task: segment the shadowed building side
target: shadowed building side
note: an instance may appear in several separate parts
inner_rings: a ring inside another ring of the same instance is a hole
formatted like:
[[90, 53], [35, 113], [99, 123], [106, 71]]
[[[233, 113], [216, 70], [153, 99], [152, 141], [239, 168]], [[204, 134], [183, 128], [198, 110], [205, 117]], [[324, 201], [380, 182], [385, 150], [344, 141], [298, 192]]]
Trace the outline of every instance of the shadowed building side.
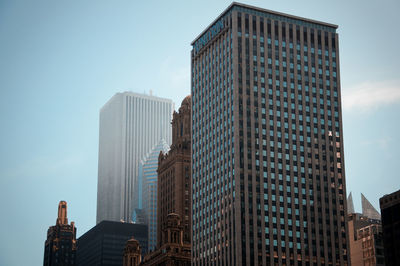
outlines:
[[77, 266], [99, 266], [122, 265], [127, 241], [134, 236], [136, 240], [140, 243], [142, 255], [144, 255], [147, 251], [147, 225], [109, 221], [102, 221], [80, 237], [77, 242]]
[[386, 266], [396, 266], [400, 265], [400, 190], [392, 193], [384, 196], [380, 199], [380, 205], [382, 216], [383, 239], [384, 245], [385, 262]]

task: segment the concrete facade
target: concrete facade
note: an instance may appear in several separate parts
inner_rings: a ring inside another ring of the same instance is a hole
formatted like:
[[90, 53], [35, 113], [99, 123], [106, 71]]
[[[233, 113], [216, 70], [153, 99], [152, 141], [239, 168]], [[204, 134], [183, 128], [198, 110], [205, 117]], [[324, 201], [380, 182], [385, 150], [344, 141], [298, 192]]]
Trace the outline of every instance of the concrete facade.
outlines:
[[349, 215], [348, 223], [349, 233], [350, 254], [351, 266], [381, 266], [385, 265], [384, 261], [383, 240], [382, 227], [380, 219], [372, 219], [362, 214], [357, 213], [353, 213]]

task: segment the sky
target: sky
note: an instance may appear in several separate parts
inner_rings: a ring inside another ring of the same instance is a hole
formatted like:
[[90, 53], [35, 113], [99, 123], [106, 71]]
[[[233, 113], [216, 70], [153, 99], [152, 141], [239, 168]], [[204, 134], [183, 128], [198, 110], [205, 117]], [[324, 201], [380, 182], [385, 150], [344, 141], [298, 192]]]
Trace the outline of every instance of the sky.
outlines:
[[[119, 1], [84, 1], [0, 0], [0, 221], [0, 265], [39, 265], [43, 263], [44, 243], [48, 227], [55, 224], [59, 200], [67, 200], [69, 221], [75, 221], [79, 237], [95, 225], [96, 212], [99, 109], [117, 92], [130, 91], [171, 98], [177, 109], [184, 97], [190, 94], [190, 43], [232, 2], [211, 0], [195, 1]], [[347, 193], [352, 192], [356, 211], [361, 212], [360, 192], [364, 194], [379, 211], [379, 197], [400, 189], [400, 177], [397, 170], [400, 160], [397, 155], [400, 148], [398, 140], [400, 129], [400, 55], [398, 47], [400, 36], [398, 13], [400, 4], [398, 0], [305, 1], [283, 0], [279, 1], [242, 1], [247, 4], [339, 25], [340, 66], [343, 109], [343, 123]]]

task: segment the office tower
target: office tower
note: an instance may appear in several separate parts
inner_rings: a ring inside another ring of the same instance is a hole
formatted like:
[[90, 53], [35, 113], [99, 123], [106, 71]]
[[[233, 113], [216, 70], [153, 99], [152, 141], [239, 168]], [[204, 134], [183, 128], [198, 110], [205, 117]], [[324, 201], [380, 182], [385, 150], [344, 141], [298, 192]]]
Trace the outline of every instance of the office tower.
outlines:
[[122, 221], [131, 221], [134, 209], [138, 207], [133, 204], [134, 186], [137, 177], [139, 161], [163, 138], [169, 145], [171, 142], [171, 128], [170, 124], [173, 108], [173, 101], [157, 97], [130, 92], [116, 93], [100, 110], [99, 158], [98, 173], [97, 218], [97, 224], [103, 220]]
[[132, 237], [132, 238], [127, 241], [126, 246], [124, 252], [123, 262], [123, 266], [136, 266], [140, 265], [141, 261], [141, 249], [139, 241], [138, 241]]
[[184, 243], [183, 236], [184, 238], [184, 226], [181, 222], [181, 219], [179, 215], [174, 213], [167, 214], [167, 216], [162, 226], [162, 232], [163, 232], [161, 241], [162, 245], [157, 250], [146, 255], [143, 260], [141, 265], [144, 266], [174, 266], [172, 265], [190, 266], [191, 262], [190, 243]]
[[144, 255], [147, 251], [147, 225], [108, 221], [102, 221], [80, 237], [77, 241], [77, 261], [76, 265], [81, 266], [97, 266], [122, 265], [123, 263], [124, 251], [128, 240], [133, 237], [140, 243], [142, 255]]
[[348, 265], [347, 217], [339, 71], [339, 54], [337, 26], [330, 24], [236, 3], [232, 3], [220, 16], [193, 41], [191, 57], [192, 75], [192, 207], [192, 257], [194, 265], [203, 265], [209, 263], [223, 265]]
[[397, 191], [392, 193], [384, 196], [380, 199], [380, 206], [382, 218], [383, 238], [384, 250], [385, 262], [385, 266], [400, 265], [400, 190]]
[[349, 240], [349, 244], [351, 265], [354, 266], [361, 265], [359, 266], [370, 265], [384, 265], [383, 237], [382, 232], [382, 227], [380, 219], [372, 219], [368, 217], [358, 213], [352, 213], [348, 215]]
[[58, 208], [58, 216], [56, 221], [56, 225], [49, 227], [47, 234], [47, 239], [45, 242], [44, 261], [43, 265], [46, 266], [58, 266], [56, 265], [74, 266], [76, 261], [76, 230], [74, 222], [68, 225], [67, 210], [67, 203], [64, 201], [60, 201]]
[[190, 245], [191, 226], [190, 228], [191, 220], [191, 156], [191, 99], [188, 95], [182, 102], [178, 112], [174, 112], [172, 123], [172, 143], [171, 148], [168, 153], [163, 153], [159, 154], [158, 163], [158, 196], [159, 200], [157, 206], [157, 246], [160, 247], [163, 243], [161, 242], [162, 238], [162, 226], [165, 222], [168, 214], [173, 213], [178, 214], [181, 218], [184, 229], [183, 242]]
[[141, 163], [142, 167], [141, 166], [142, 171], [140, 175], [142, 177], [143, 189], [142, 195], [143, 209], [148, 227], [148, 250], [154, 250], [156, 246], [157, 238], [157, 176], [158, 158], [159, 154], [168, 151], [169, 148], [165, 141], [162, 139], [152, 150], [145, 158]]

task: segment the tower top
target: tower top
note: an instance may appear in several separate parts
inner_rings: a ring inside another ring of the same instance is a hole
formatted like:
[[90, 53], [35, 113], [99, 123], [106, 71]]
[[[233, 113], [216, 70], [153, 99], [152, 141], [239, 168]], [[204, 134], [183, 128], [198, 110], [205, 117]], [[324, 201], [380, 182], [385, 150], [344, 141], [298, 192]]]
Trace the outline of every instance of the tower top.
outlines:
[[354, 205], [352, 195], [351, 191], [347, 199], [347, 204], [348, 210], [347, 212], [348, 214], [355, 213]]
[[363, 194], [361, 192], [362, 208], [362, 213], [365, 217], [366, 216], [371, 219], [375, 219], [380, 220], [381, 218], [380, 214], [373, 206]]
[[67, 202], [65, 201], [61, 201], [59, 202], [58, 211], [58, 217], [56, 223], [57, 224], [68, 224], [67, 211]]
[[208, 27], [195, 38], [191, 45], [194, 46], [197, 41], [205, 34], [222, 18], [227, 14], [233, 10], [244, 12], [248, 12], [268, 18], [275, 20], [277, 20], [304, 26], [315, 28], [332, 32], [336, 32], [338, 25], [333, 24], [311, 19], [306, 18], [292, 15], [267, 9], [262, 8], [241, 3], [237, 2], [232, 2]]

